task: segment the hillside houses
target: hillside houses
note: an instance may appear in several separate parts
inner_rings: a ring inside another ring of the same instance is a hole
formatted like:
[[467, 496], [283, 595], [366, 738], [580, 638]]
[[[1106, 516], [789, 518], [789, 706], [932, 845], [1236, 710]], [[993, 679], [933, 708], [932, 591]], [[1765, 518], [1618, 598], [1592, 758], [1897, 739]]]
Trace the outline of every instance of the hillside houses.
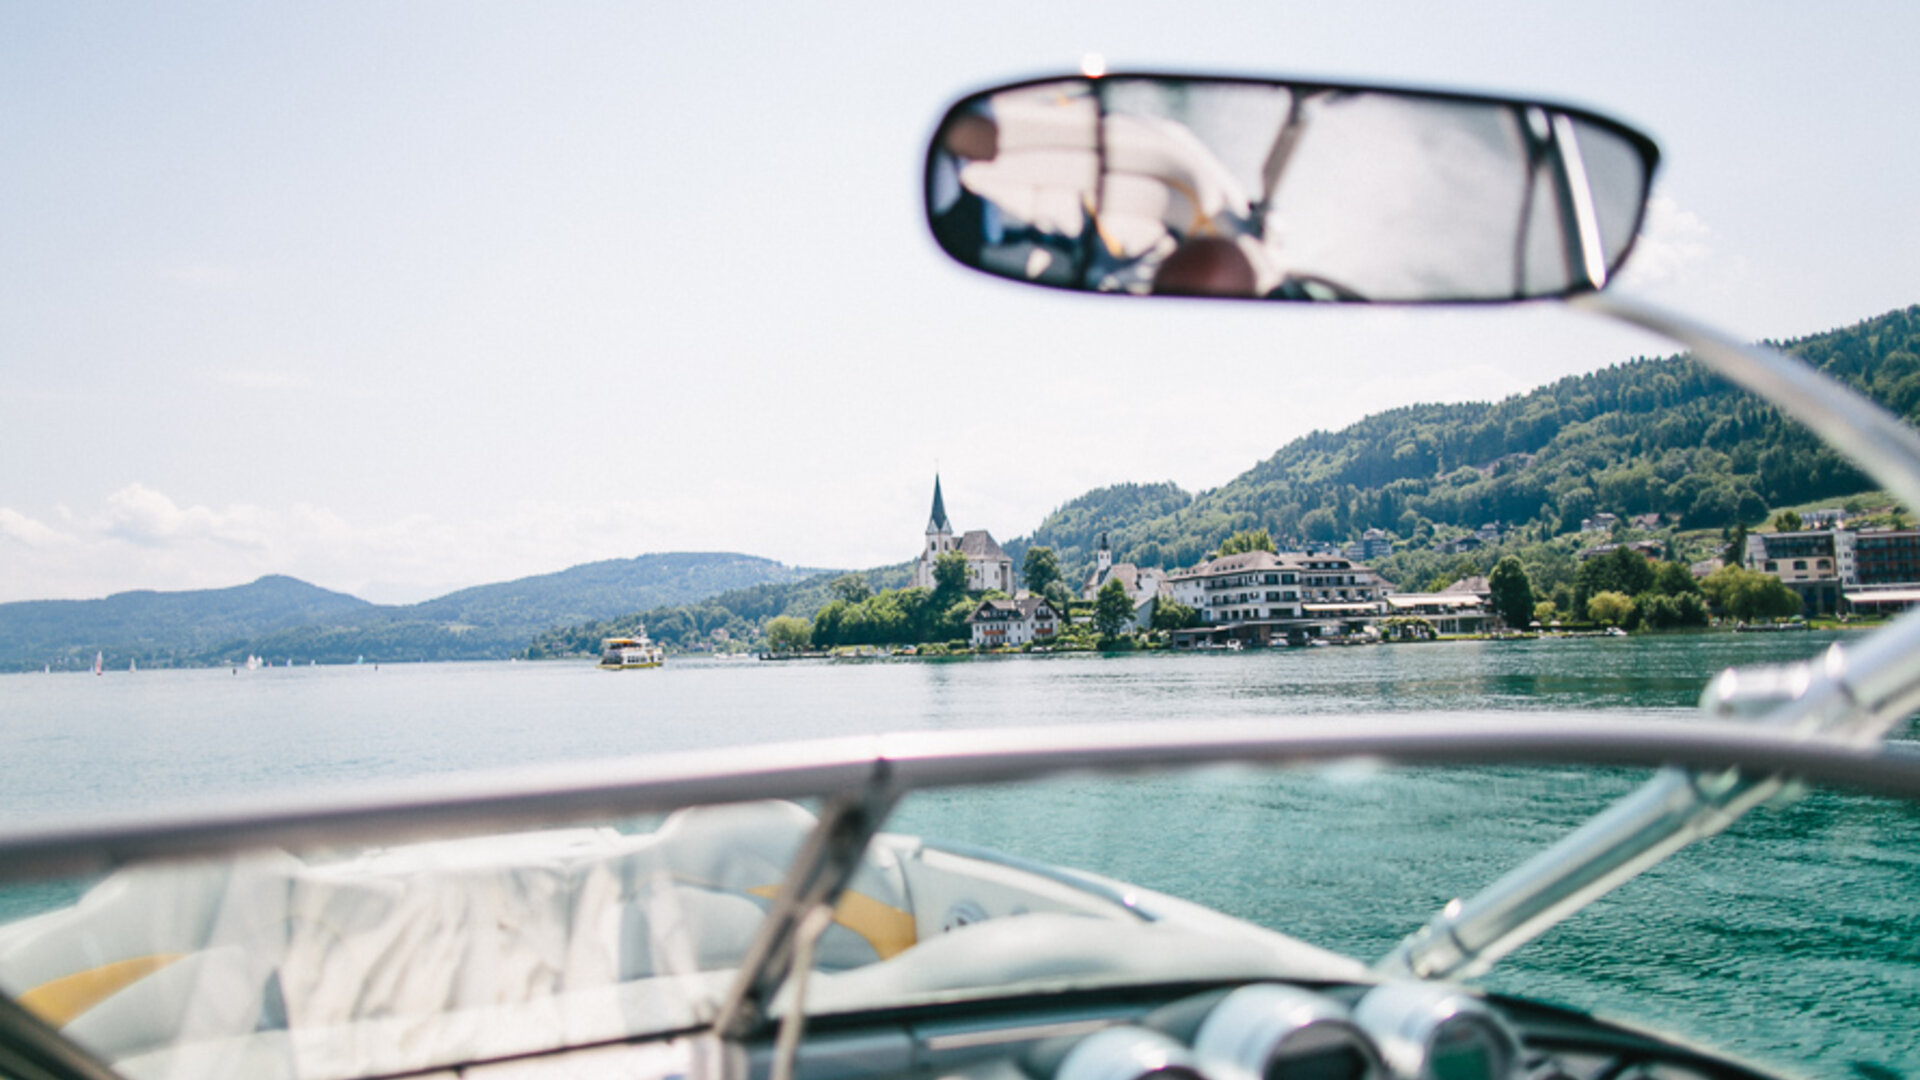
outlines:
[[1166, 592], [1167, 572], [1157, 567], [1141, 567], [1131, 563], [1114, 564], [1106, 533], [1102, 532], [1099, 537], [1094, 568], [1082, 584], [1080, 595], [1083, 600], [1094, 601], [1109, 582], [1118, 582], [1134, 608], [1128, 624], [1135, 630], [1145, 630], [1150, 628], [1154, 606], [1160, 596]]
[[[1369, 633], [1385, 620], [1410, 617], [1424, 620], [1440, 633], [1476, 633], [1492, 626], [1484, 585], [1434, 595], [1393, 593], [1390, 584], [1360, 556], [1390, 556], [1393, 540], [1384, 530], [1372, 529], [1347, 548], [1320, 542], [1307, 550], [1282, 552], [1256, 550], [1208, 559], [1194, 566], [1173, 570], [1115, 560], [1107, 533], [1099, 534], [1092, 567], [1074, 589], [1080, 603], [1090, 604], [1116, 583], [1133, 605], [1128, 628], [1140, 632], [1151, 628], [1156, 608], [1164, 599], [1191, 608], [1199, 625], [1172, 631], [1172, 644], [1183, 647], [1266, 646]], [[1003, 594], [982, 598], [965, 622], [974, 648], [1015, 647], [1044, 642], [1058, 636], [1070, 619], [1058, 606], [1019, 588], [1014, 562], [985, 529], [955, 534], [936, 475], [932, 503], [913, 577], [915, 587], [935, 588], [934, 568], [940, 558], [956, 551], [967, 558], [969, 592]], [[1489, 523], [1475, 539], [1497, 541], [1500, 526]], [[1084, 610], [1072, 621], [1085, 621]]]

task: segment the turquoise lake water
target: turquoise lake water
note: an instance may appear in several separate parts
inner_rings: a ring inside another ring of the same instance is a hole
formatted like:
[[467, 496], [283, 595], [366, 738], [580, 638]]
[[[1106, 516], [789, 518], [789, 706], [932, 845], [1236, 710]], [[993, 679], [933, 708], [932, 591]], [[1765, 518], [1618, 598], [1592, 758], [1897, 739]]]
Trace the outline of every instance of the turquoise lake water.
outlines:
[[[1207, 654], [846, 662], [672, 661], [660, 670], [605, 674], [580, 663], [454, 664], [0, 676], [0, 818], [8, 827], [441, 773], [874, 732], [1130, 721], [1174, 725], [1209, 720], [1387, 711], [1510, 711], [1686, 716], [1710, 673], [1724, 666], [1806, 658], [1835, 640], [1831, 634], [1784, 634], [1462, 643]], [[1828, 1077], [1920, 1073], [1920, 848], [1916, 807], [1854, 794], [1816, 792], [1788, 806], [1766, 809], [1631, 883], [1507, 960], [1484, 984], [1640, 1020], [1763, 1062]], [[930, 792], [908, 798], [891, 827], [1098, 871], [1188, 898], [1365, 959], [1379, 956], [1452, 897], [1470, 893], [1641, 780], [1637, 771], [1518, 767], [1071, 779], [1021, 789]]]

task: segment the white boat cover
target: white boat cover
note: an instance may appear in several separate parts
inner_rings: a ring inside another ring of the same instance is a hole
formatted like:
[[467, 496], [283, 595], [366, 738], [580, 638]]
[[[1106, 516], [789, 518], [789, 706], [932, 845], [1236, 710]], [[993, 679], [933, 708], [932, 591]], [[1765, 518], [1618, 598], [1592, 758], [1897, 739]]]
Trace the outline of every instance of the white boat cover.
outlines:
[[[105, 1060], [143, 1077], [342, 1077], [418, 1069], [695, 1026], [708, 1017], [814, 818], [793, 803], [756, 803], [678, 811], [655, 832], [635, 836], [609, 828], [566, 829], [375, 850], [343, 858], [266, 852], [232, 862], [132, 868], [110, 875], [73, 906], [0, 928], [0, 987]], [[853, 886], [869, 908], [830, 927], [819, 946], [820, 967], [830, 970], [870, 963], [905, 945], [859, 922], [858, 915], [907, 907], [901, 875], [867, 865]]]

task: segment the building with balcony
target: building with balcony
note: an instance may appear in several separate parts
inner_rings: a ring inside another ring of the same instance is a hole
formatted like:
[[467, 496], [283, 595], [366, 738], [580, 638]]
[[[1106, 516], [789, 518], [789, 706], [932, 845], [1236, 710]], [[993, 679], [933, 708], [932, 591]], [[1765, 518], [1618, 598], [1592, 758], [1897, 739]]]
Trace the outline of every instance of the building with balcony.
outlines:
[[1221, 557], [1170, 575], [1169, 588], [1175, 600], [1198, 611], [1202, 625], [1174, 633], [1175, 645], [1225, 644], [1229, 642], [1258, 645], [1354, 632], [1377, 621], [1382, 615], [1386, 583], [1376, 572], [1341, 555], [1255, 551]]
[[1773, 575], [1800, 596], [1809, 614], [1830, 614], [1844, 610], [1873, 614], [1902, 609], [1920, 601], [1920, 530], [1908, 529], [1817, 529], [1748, 535], [1746, 553], [1747, 567]]
[[1842, 596], [1850, 609], [1863, 614], [1898, 611], [1920, 602], [1920, 530], [1864, 530], [1853, 532], [1853, 576]]
[[1043, 597], [1026, 596], [1018, 599], [984, 599], [968, 618], [971, 643], [975, 648], [1017, 646], [1032, 642], [1049, 640], [1059, 632], [1059, 620], [1053, 608]]
[[1774, 576], [1799, 596], [1808, 613], [1831, 614], [1839, 611], [1846, 590], [1858, 584], [1854, 563], [1854, 533], [1844, 530], [1804, 530], [1792, 532], [1754, 533], [1747, 537], [1746, 562], [1748, 567]]

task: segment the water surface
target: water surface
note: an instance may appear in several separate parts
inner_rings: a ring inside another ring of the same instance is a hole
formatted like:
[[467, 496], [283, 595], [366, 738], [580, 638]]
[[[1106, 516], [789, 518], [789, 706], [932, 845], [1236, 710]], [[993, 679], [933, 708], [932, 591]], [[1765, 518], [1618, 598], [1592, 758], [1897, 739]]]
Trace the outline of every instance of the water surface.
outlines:
[[[1247, 652], [848, 662], [671, 661], [658, 671], [601, 672], [584, 663], [450, 664], [0, 676], [0, 819], [10, 826], [440, 773], [877, 732], [1133, 721], [1169, 724], [1303, 714], [1334, 724], [1356, 711], [1548, 712], [1573, 722], [1595, 710], [1684, 717], [1715, 669], [1808, 657], [1835, 639], [1826, 633], [1482, 642]], [[1913, 806], [1841, 793], [1817, 793], [1787, 807], [1765, 810], [1628, 885], [1508, 960], [1487, 985], [1645, 1020], [1763, 1061], [1822, 1075], [1857, 1076], [1856, 1062], [1920, 1075], [1912, 1017], [1920, 1014], [1920, 815]], [[1449, 899], [1475, 890], [1642, 779], [1634, 770], [1483, 768], [1068, 779], [1033, 788], [922, 793], [907, 800], [893, 826], [1085, 868], [1183, 896], [1361, 958], [1377, 958]]]

